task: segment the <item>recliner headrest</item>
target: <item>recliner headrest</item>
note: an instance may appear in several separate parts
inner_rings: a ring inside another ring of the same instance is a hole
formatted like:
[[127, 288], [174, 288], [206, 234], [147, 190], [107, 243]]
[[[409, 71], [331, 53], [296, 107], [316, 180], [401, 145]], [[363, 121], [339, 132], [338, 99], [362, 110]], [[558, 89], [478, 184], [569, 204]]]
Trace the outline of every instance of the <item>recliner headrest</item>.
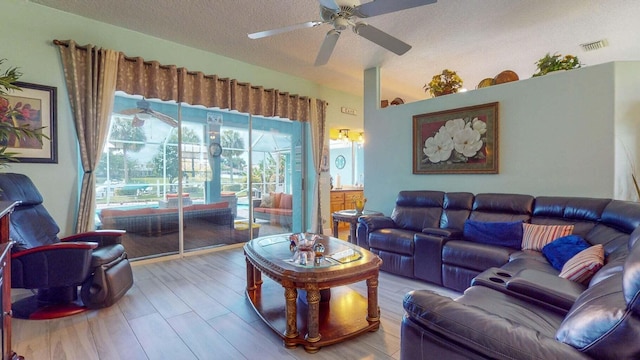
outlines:
[[0, 173], [0, 200], [14, 201], [18, 201], [22, 202], [18, 206], [38, 205], [43, 203], [43, 198], [31, 180], [26, 175], [14, 173]]

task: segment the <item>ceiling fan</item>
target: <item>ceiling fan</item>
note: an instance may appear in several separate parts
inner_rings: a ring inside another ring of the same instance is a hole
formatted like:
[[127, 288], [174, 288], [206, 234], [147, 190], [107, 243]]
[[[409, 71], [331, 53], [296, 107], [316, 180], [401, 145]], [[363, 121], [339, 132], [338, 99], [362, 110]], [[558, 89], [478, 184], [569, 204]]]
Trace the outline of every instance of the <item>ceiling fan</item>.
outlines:
[[374, 0], [364, 4], [352, 4], [360, 0], [318, 0], [320, 4], [320, 14], [321, 20], [307, 22], [270, 30], [248, 34], [249, 39], [257, 39], [275, 35], [299, 29], [316, 27], [322, 24], [331, 24], [333, 28], [326, 35], [315, 61], [315, 66], [320, 66], [327, 63], [333, 51], [341, 32], [350, 26], [356, 34], [398, 55], [402, 55], [410, 49], [410, 45], [364, 22], [358, 21], [359, 18], [366, 18], [398, 11], [437, 2], [434, 0]]
[[135, 127], [140, 127], [144, 125], [145, 120], [149, 119], [152, 117], [154, 117], [169, 125], [174, 128], [178, 126], [178, 122], [173, 118], [169, 116], [153, 110], [150, 103], [147, 100], [143, 99], [136, 102], [137, 107], [132, 109], [126, 109], [118, 112], [119, 114], [126, 115], [135, 115], [131, 124]]

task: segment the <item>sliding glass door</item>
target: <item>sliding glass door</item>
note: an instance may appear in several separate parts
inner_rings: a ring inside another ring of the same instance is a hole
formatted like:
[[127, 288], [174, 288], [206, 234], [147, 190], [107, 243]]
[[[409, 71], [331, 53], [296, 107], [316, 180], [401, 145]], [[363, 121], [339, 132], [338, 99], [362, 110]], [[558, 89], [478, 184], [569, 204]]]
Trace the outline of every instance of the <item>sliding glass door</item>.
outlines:
[[142, 258], [178, 253], [246, 241], [254, 237], [270, 234], [302, 231], [304, 215], [302, 184], [304, 149], [303, 129], [306, 124], [296, 121], [259, 117], [222, 110], [145, 99], [124, 94], [117, 94], [107, 143], [97, 173], [98, 182], [96, 187], [97, 223], [99, 227], [123, 229], [127, 231], [124, 243], [131, 258]]

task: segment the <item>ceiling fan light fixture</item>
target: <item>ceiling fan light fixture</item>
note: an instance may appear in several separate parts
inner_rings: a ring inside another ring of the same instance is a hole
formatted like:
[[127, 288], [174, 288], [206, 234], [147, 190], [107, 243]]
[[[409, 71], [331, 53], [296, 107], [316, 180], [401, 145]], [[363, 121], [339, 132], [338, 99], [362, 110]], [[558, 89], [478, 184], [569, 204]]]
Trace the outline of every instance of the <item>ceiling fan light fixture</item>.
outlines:
[[340, 16], [334, 19], [334, 29], [338, 31], [340, 31], [345, 30], [349, 25], [349, 21], [345, 18]]

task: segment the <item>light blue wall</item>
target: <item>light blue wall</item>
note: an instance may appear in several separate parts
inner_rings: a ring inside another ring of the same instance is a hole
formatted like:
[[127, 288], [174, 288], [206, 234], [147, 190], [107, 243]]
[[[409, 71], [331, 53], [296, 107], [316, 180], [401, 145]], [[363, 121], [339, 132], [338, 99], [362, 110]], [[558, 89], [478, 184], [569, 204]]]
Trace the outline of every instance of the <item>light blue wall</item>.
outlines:
[[[394, 107], [379, 109], [379, 69], [370, 69], [365, 72], [365, 131], [368, 139], [365, 145], [365, 195], [368, 199], [368, 208], [390, 214], [398, 191], [416, 189], [451, 191], [520, 193], [536, 195], [559, 195], [635, 199], [630, 190], [629, 162], [616, 146], [617, 139], [624, 136], [633, 154], [637, 153], [640, 119], [640, 95], [637, 90], [640, 84], [640, 62], [625, 63], [609, 63], [490, 87], [458, 94], [449, 95]], [[471, 175], [412, 175], [412, 116], [432, 112], [488, 103], [499, 101], [499, 174]]]
[[[54, 39], [64, 40], [73, 39], [79, 44], [91, 44], [120, 51], [129, 56], [140, 56], [148, 60], [156, 60], [163, 64], [172, 64], [192, 70], [237, 79], [241, 81], [325, 100], [330, 104], [327, 110], [327, 129], [331, 128], [331, 124], [344, 116], [339, 112], [342, 106], [355, 109], [362, 115], [362, 97], [323, 87], [306, 80], [233, 60], [225, 57], [187, 47], [174, 43], [55, 10], [23, 0], [1, 0], [0, 7], [2, 18], [0, 25], [0, 43], [2, 47], [0, 58], [7, 58], [6, 65], [19, 67], [23, 74], [22, 81], [58, 87], [58, 164], [14, 164], [6, 170], [26, 174], [32, 178], [45, 198], [45, 204], [62, 228], [61, 235], [67, 235], [73, 231], [77, 201], [77, 189], [79, 165], [75, 133], [57, 46], [51, 44]], [[328, 176], [321, 185], [328, 190]], [[323, 208], [328, 209], [328, 196]], [[363, 121], [360, 114], [354, 121]]]

